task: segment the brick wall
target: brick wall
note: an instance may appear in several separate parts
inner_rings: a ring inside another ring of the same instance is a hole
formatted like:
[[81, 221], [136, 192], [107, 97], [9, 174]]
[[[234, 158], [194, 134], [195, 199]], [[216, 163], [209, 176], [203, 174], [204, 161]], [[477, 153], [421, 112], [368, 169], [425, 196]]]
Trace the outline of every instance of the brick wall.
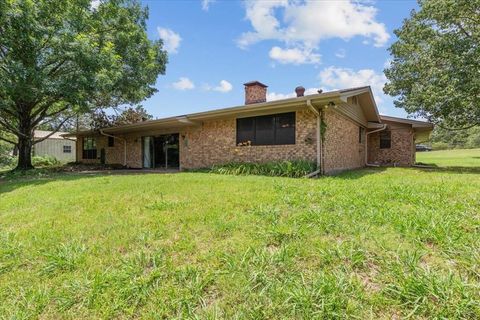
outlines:
[[292, 145], [258, 146], [236, 146], [236, 118], [227, 118], [229, 119], [205, 121], [201, 127], [197, 128], [193, 128], [180, 132], [180, 160], [181, 168], [185, 169], [209, 167], [215, 164], [221, 164], [231, 162], [264, 162], [280, 160], [302, 160], [316, 161], [316, 116], [310, 111], [306, 110], [296, 111], [296, 143]]
[[323, 154], [324, 172], [328, 174], [344, 170], [362, 167], [365, 167], [365, 135], [359, 144], [359, 125], [355, 122], [335, 111], [329, 109], [324, 112], [324, 119], [326, 126]]
[[250, 86], [245, 86], [245, 104], [250, 104], [257, 103], [266, 102], [266, 100], [267, 88], [260, 85], [248, 85]]
[[[180, 169], [206, 168], [216, 164], [232, 162], [264, 162], [282, 160], [297, 160], [301, 159], [316, 162], [316, 117], [310, 110], [304, 109], [296, 112], [296, 143], [292, 145], [254, 146], [236, 146], [236, 117], [224, 119], [204, 121], [201, 126], [176, 129], [175, 132], [179, 132], [180, 156]], [[365, 166], [365, 143], [359, 143], [359, 124], [336, 111], [330, 109], [324, 112], [324, 120], [327, 125], [325, 135], [323, 155], [324, 170], [327, 174]], [[387, 123], [392, 133], [392, 145], [390, 149], [379, 149], [379, 133], [370, 135], [368, 143], [369, 151], [369, 163], [411, 165], [415, 163], [415, 149], [412, 126], [395, 123]], [[124, 164], [124, 141], [120, 139], [115, 139], [114, 147], [108, 147], [108, 138], [97, 134], [97, 150], [98, 160], [82, 159], [82, 137], [77, 138], [77, 161], [85, 163], [100, 163], [100, 148], [105, 148], [107, 164]], [[133, 168], [142, 168], [142, 136], [174, 132], [170, 132], [161, 132], [139, 133], [122, 136], [127, 139], [127, 166]]]
[[415, 154], [414, 131], [410, 125], [384, 121], [387, 126], [386, 130], [390, 130], [391, 134], [391, 148], [387, 149], [380, 149], [380, 132], [369, 135], [368, 144], [368, 159], [369, 163], [384, 165], [392, 165], [394, 164], [402, 166], [409, 166], [415, 164]]
[[[77, 162], [89, 164], [100, 163], [101, 148], [105, 148], [105, 160], [106, 164], [114, 164], [123, 165], [124, 161], [124, 140], [115, 138], [113, 147], [108, 147], [108, 137], [101, 135], [95, 135], [97, 147], [97, 159], [82, 159], [82, 149], [83, 137], [79, 137], [77, 140]], [[141, 134], [131, 134], [133, 135], [122, 136], [118, 136], [122, 138], [126, 138], [127, 144], [127, 167], [134, 168], [142, 168], [142, 157]]]

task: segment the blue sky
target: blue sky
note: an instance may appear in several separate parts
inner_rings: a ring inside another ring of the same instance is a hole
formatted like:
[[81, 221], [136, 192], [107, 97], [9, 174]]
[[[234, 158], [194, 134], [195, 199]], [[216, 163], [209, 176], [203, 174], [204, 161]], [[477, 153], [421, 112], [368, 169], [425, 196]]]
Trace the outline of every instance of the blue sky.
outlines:
[[394, 31], [417, 5], [415, 1], [314, 1], [310, 2], [282, 0], [262, 1], [161, 1], [147, 0], [142, 3], [149, 7], [148, 34], [151, 39], [162, 38], [169, 53], [169, 61], [165, 75], [159, 76], [156, 86], [159, 92], [142, 103], [155, 118], [177, 115], [232, 106], [242, 105], [244, 100], [243, 82], [258, 80], [268, 85], [268, 100], [291, 97], [296, 86], [301, 85], [307, 88], [307, 94], [320, 88], [327, 90], [344, 88], [361, 85], [372, 85], [381, 114], [407, 116], [403, 110], [395, 108], [391, 98], [384, 95], [381, 89], [385, 81], [383, 70], [389, 59], [388, 47], [395, 39]]

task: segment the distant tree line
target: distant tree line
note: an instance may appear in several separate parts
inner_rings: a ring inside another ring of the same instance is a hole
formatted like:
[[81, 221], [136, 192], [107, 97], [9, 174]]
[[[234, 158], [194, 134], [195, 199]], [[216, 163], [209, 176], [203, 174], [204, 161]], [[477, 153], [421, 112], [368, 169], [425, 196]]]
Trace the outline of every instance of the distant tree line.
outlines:
[[431, 146], [435, 150], [449, 149], [462, 148], [480, 148], [480, 127], [477, 126], [469, 129], [463, 130], [450, 130], [442, 128], [437, 126], [432, 133], [430, 141]]

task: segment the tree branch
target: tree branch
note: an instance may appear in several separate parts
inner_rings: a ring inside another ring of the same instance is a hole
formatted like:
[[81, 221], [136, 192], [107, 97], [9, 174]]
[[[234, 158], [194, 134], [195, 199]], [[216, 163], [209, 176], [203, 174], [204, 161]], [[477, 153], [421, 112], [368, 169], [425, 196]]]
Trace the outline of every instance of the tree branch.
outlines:
[[48, 107], [45, 108], [37, 118], [33, 121], [33, 125], [34, 127], [39, 124], [41, 120], [57, 115], [65, 111], [70, 107], [68, 105], [54, 112], [47, 114], [48, 108]]
[[42, 138], [33, 141], [32, 145], [34, 145], [47, 139], [54, 134], [59, 131], [59, 130], [63, 125], [65, 123], [74, 116], [69, 116], [71, 117], [66, 117], [51, 133]]
[[440, 124], [437, 125], [443, 129], [453, 131], [457, 131], [466, 130], [474, 127], [480, 125], [480, 124], [475, 124], [460, 128], [452, 128], [446, 127]]
[[0, 140], [4, 141], [11, 144], [16, 145], [17, 143], [10, 140], [2, 137], [0, 135]]
[[21, 136], [28, 137], [22, 133], [12, 126], [6, 122], [2, 119], [0, 119], [0, 125], [4, 127], [7, 131], [9, 131], [14, 134], [18, 136], [20, 135]]

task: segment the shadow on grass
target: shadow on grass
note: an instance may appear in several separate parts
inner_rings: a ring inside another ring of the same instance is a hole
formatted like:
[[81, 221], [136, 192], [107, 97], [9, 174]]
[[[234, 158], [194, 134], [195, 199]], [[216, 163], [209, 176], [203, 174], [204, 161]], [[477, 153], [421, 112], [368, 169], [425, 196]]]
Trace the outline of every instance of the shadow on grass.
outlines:
[[428, 172], [432, 173], [439, 172], [447, 173], [466, 174], [480, 174], [480, 167], [476, 167], [456, 166], [440, 166], [433, 164], [424, 164], [427, 166], [423, 167], [413, 167], [412, 169], [424, 172]]
[[63, 167], [54, 167], [52, 168], [44, 168], [34, 169], [24, 172], [6, 171], [0, 173], [0, 194], [6, 193], [25, 186], [40, 185], [55, 181], [69, 181], [115, 175], [134, 175], [151, 174], [172, 173], [179, 172], [174, 170], [164, 171], [166, 170], [153, 170], [131, 169], [113, 169], [77, 171], [66, 171], [61, 168]]
[[388, 167], [364, 167], [366, 168], [361, 168], [343, 171], [334, 174], [328, 175], [326, 176], [337, 179], [352, 180], [361, 178], [365, 176], [369, 176], [373, 174], [376, 174], [384, 172]]

